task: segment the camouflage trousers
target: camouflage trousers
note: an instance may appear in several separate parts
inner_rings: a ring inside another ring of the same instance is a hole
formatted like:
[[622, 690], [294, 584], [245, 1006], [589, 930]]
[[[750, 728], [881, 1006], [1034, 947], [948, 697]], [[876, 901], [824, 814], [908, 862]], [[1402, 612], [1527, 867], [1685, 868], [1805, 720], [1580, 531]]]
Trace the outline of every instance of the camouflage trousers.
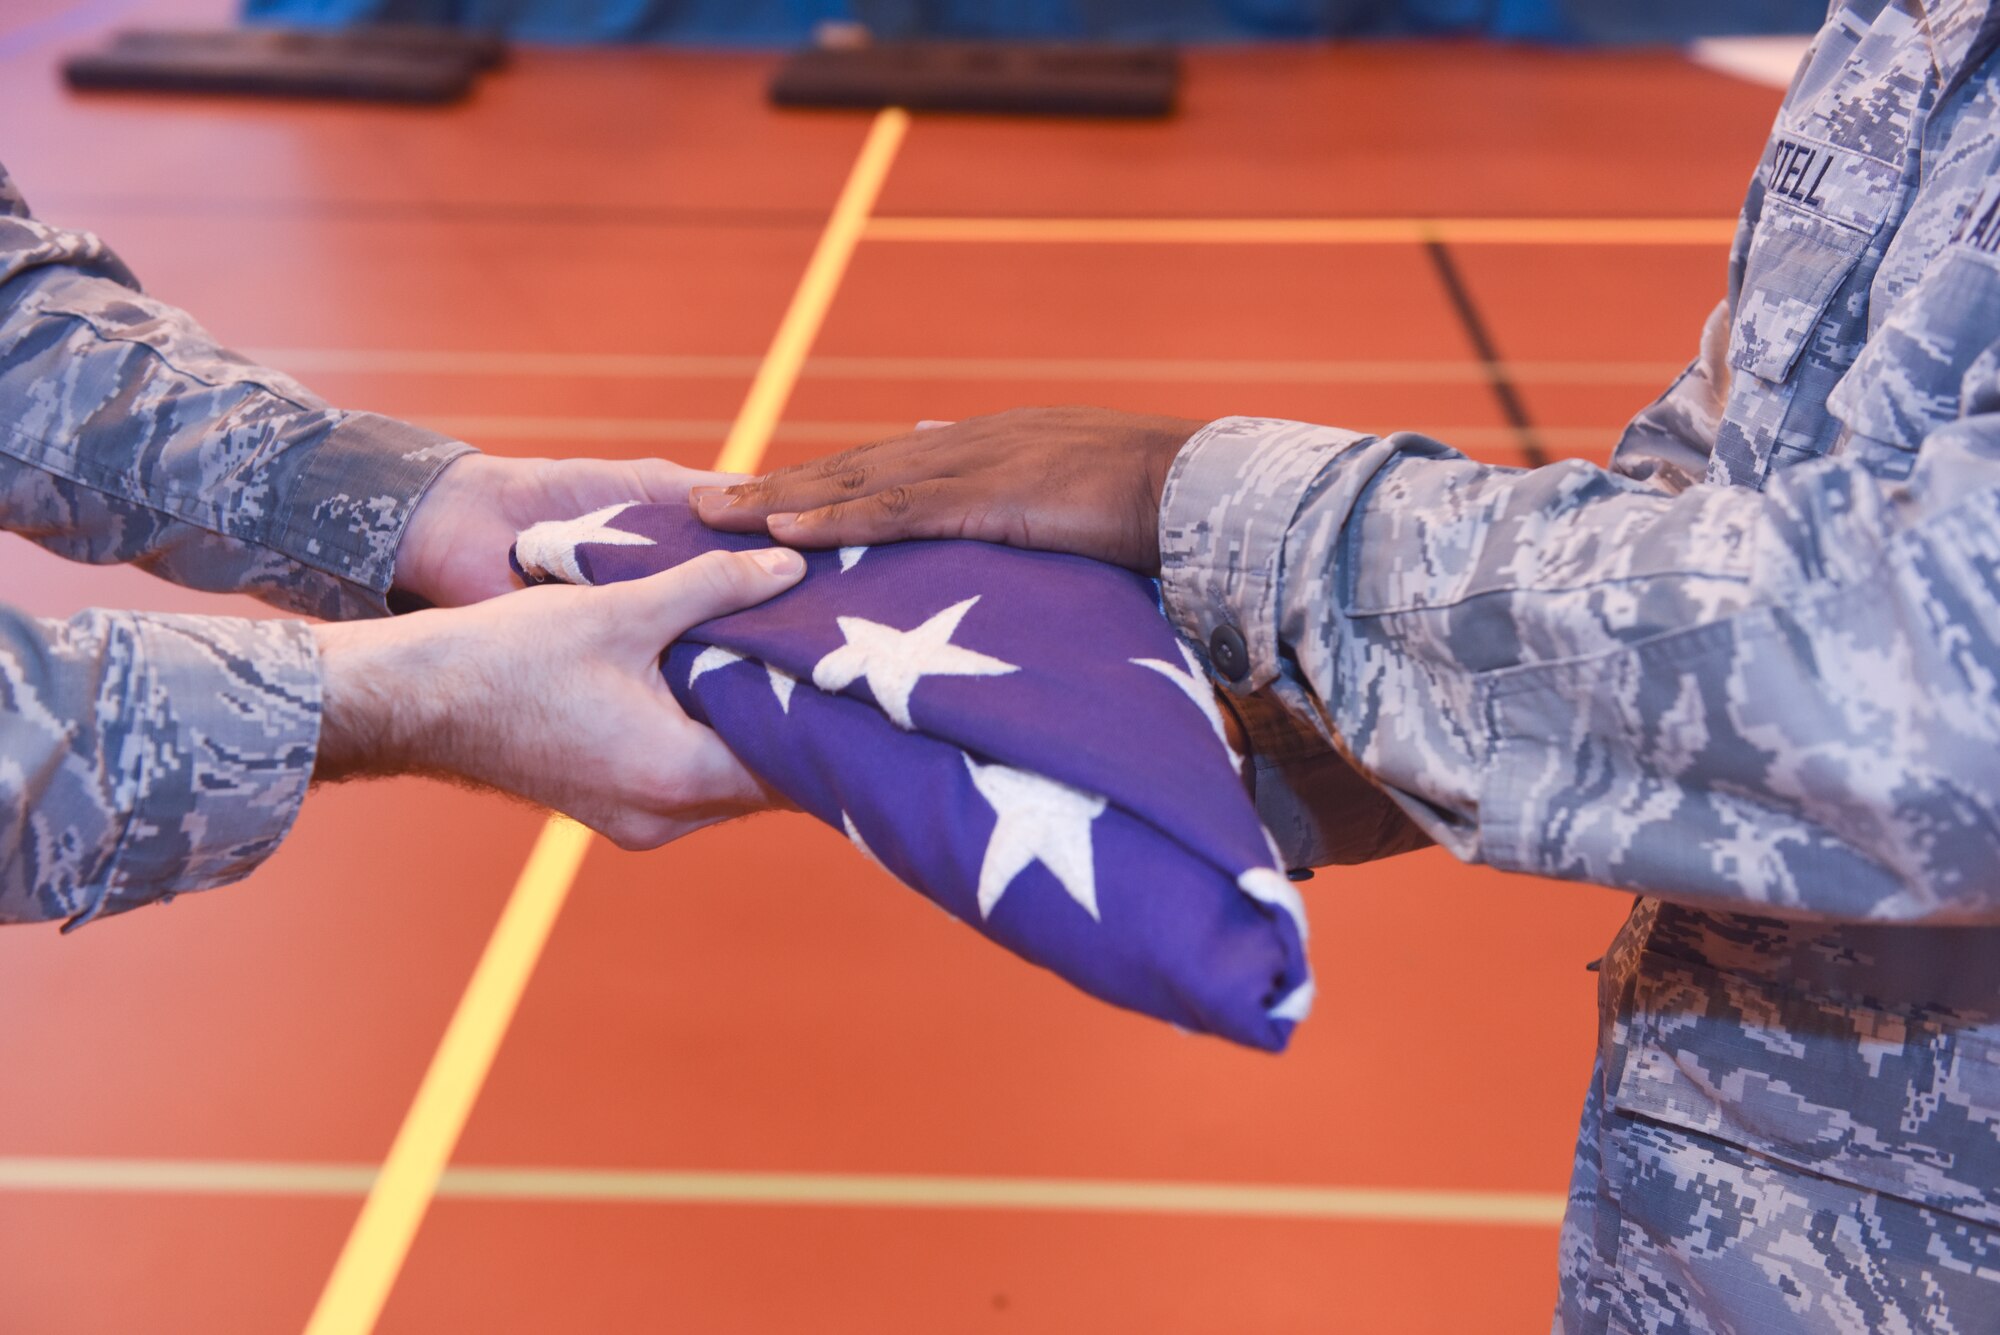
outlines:
[[1607, 1108], [1605, 1074], [1600, 1062], [1586, 1099], [1561, 1244], [1561, 1288], [1553, 1335], [1987, 1335], [2000, 1330], [2000, 1233], [1959, 1217], [1790, 1167], [1720, 1140]]

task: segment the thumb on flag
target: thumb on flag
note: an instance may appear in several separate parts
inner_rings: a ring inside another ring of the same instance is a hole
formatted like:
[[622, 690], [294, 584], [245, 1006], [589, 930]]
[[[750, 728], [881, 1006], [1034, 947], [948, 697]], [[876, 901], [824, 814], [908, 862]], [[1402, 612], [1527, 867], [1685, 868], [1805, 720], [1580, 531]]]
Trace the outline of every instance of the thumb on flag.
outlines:
[[762, 602], [794, 586], [804, 574], [806, 564], [798, 552], [776, 547], [752, 552], [709, 552], [661, 573], [603, 588], [620, 596], [609, 610], [623, 628], [653, 656], [693, 626]]

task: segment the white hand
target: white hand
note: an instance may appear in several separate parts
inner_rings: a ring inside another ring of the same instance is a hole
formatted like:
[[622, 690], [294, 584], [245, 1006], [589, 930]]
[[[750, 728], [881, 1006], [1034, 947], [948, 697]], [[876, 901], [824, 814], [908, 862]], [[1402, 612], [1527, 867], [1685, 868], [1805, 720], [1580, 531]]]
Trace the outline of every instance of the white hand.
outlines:
[[665, 460], [518, 459], [476, 454], [461, 457], [446, 467], [420, 501], [403, 537], [396, 561], [395, 586], [440, 607], [464, 606], [517, 588], [507, 564], [507, 552], [518, 532], [538, 522], [573, 518], [619, 502], [683, 503], [692, 486], [724, 484], [739, 480], [736, 476], [688, 469]]
[[663, 648], [693, 625], [762, 601], [796, 584], [805, 567], [795, 553], [776, 549], [744, 554], [710, 553], [657, 576], [598, 588], [550, 586], [521, 590], [471, 607], [315, 627], [324, 668], [324, 709], [316, 779], [420, 772], [492, 787], [564, 812], [628, 849], [652, 848], [720, 820], [782, 803], [739, 763], [712, 731], [686, 717], [658, 669]]

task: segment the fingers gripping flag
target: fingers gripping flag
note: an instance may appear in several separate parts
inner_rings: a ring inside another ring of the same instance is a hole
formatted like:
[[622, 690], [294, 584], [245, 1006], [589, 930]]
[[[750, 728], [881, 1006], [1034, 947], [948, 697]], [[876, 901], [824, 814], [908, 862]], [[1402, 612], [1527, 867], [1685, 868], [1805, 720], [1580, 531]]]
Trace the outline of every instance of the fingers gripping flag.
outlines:
[[[749, 768], [902, 881], [993, 940], [1109, 1002], [1263, 1049], [1281, 1050], [1311, 1004], [1304, 909], [1251, 805], [1206, 674], [1161, 615], [1149, 580], [1085, 559], [964, 542], [928, 542], [810, 553], [805, 580], [771, 602], [697, 626], [665, 655], [667, 682], [689, 714], [713, 727]], [[514, 549], [515, 566], [529, 581], [603, 584], [655, 574], [709, 550], [768, 547], [768, 539], [711, 532], [680, 506], [631, 504], [525, 530]]]

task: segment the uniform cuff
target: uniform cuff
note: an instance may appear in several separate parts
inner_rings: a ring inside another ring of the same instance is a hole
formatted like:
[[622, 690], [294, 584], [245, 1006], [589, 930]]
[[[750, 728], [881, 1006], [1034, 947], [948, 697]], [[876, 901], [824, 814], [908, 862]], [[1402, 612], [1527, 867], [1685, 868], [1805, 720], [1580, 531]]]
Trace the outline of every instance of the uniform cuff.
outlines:
[[1308, 692], [1288, 677], [1282, 677], [1265, 690], [1232, 699], [1232, 707], [1246, 734], [1253, 800], [1288, 869], [1358, 864], [1421, 848], [1432, 842], [1390, 796], [1362, 775], [1310, 719], [1313, 709]]
[[411, 517], [428, 489], [447, 465], [474, 450], [467, 444], [409, 424], [373, 414], [349, 412], [304, 454], [305, 464], [289, 485], [266, 543], [304, 566], [326, 573], [350, 586], [333, 615], [386, 614], [397, 552]]
[[1174, 461], [1163, 492], [1160, 519], [1161, 579], [1166, 610], [1180, 632], [1204, 646], [1217, 676], [1239, 695], [1261, 689], [1280, 674], [1278, 590], [1287, 533], [1315, 479], [1342, 453], [1373, 438], [1364, 434], [1279, 420], [1238, 417], [1214, 421], [1191, 438]]
[[123, 672], [107, 676], [101, 701], [104, 756], [122, 767], [113, 780], [114, 807], [123, 808], [123, 823], [96, 897], [69, 923], [72, 928], [101, 914], [121, 912], [179, 892], [211, 888], [244, 878], [275, 850], [293, 825], [312, 776], [321, 719], [321, 677], [315, 642], [304, 622], [117, 612], [113, 639], [125, 641]]

